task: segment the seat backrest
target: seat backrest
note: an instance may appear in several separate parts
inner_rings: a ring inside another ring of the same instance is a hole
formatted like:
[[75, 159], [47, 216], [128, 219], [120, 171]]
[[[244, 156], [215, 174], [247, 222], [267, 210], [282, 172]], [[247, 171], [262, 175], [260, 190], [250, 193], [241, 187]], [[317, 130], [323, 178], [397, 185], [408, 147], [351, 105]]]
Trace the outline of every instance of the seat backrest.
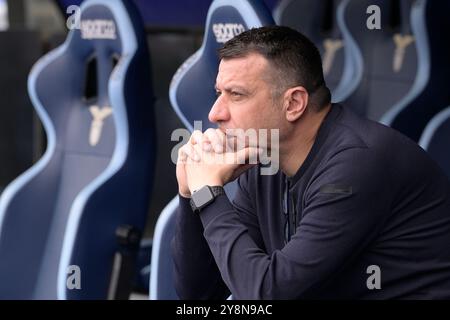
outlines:
[[[129, 0], [87, 0], [81, 5], [79, 26], [71, 29], [64, 44], [47, 54], [37, 62], [30, 74], [28, 83], [29, 95], [47, 133], [47, 150], [41, 159], [6, 188], [0, 199], [0, 297], [15, 299], [103, 299], [107, 297], [113, 257], [118, 248], [115, 232], [119, 226], [130, 225], [140, 230], [144, 228], [147, 212], [154, 153], [153, 99], [148, 51], [143, 27], [138, 13]], [[69, 290], [67, 283], [69, 266], [77, 266], [81, 272], [81, 290]]]
[[382, 117], [381, 122], [394, 128], [405, 134], [415, 141], [418, 141], [424, 129], [433, 117], [445, 106], [450, 105], [450, 92], [448, 88], [448, 80], [450, 76], [450, 64], [448, 60], [450, 53], [450, 42], [442, 39], [442, 30], [450, 30], [450, 22], [446, 13], [450, 11], [450, 2], [446, 1], [439, 2], [428, 0], [415, 1], [411, 14], [412, 29], [416, 39], [418, 56], [418, 72], [413, 86], [406, 96], [402, 99]]
[[177, 300], [178, 297], [174, 287], [173, 278], [173, 261], [172, 256], [170, 253], [170, 244], [174, 235], [175, 227], [176, 210], [178, 209], [178, 196], [171, 200], [161, 213], [157, 221], [154, 234], [153, 241], [149, 287], [149, 296], [151, 300]]
[[345, 51], [345, 45], [337, 19], [337, 10], [343, 0], [327, 0], [323, 1], [309, 0], [284, 0], [279, 2], [278, 6], [274, 9], [274, 19], [278, 25], [288, 26], [297, 30], [305, 35], [316, 45], [320, 52], [322, 57], [323, 69], [326, 83], [332, 94], [333, 101], [340, 101], [345, 99], [350, 92], [345, 90], [348, 86], [342, 80], [351, 80], [351, 77], [343, 78], [345, 68], [353, 68], [353, 63], [352, 59], [345, 59], [345, 52], [350, 54], [350, 50]]
[[356, 90], [343, 102], [359, 114], [379, 121], [383, 115], [411, 89], [417, 74], [417, 51], [415, 37], [411, 30], [410, 17], [411, 8], [414, 2], [410, 0], [344, 0], [343, 9], [340, 13], [347, 30], [356, 43], [352, 54], [355, 59], [362, 61], [362, 67], [354, 81], [357, 83]]
[[[201, 48], [181, 66], [173, 77], [169, 92], [171, 102], [174, 109], [187, 128], [192, 131], [194, 127], [194, 121], [202, 121], [202, 131], [214, 125], [208, 121], [208, 114], [216, 98], [214, 86], [219, 63], [217, 51], [225, 42], [243, 31], [251, 28], [274, 24], [270, 12], [260, 0], [214, 0], [209, 8], [206, 23], [204, 37]], [[176, 299], [177, 295], [173, 286], [173, 263], [170, 251], [170, 240], [173, 236], [175, 215], [178, 204], [178, 200], [176, 196], [165, 208], [158, 219], [154, 235], [151, 264], [150, 287], [150, 299]], [[233, 197], [235, 189], [231, 183], [226, 188], [228, 196]]]
[[440, 112], [435, 116], [432, 119], [426, 127], [420, 139], [419, 143], [439, 165], [444, 171], [450, 180], [450, 106]]
[[260, 0], [250, 0], [236, 1], [230, 0], [214, 0], [211, 5], [208, 12], [203, 42], [199, 50], [186, 61], [178, 70], [172, 80], [169, 91], [170, 100], [174, 109], [187, 128], [192, 131], [194, 121], [202, 121], [203, 129], [213, 126], [208, 119], [208, 113], [216, 98], [214, 86], [219, 63], [217, 50], [228, 40], [245, 30], [255, 27], [274, 24], [270, 12]]

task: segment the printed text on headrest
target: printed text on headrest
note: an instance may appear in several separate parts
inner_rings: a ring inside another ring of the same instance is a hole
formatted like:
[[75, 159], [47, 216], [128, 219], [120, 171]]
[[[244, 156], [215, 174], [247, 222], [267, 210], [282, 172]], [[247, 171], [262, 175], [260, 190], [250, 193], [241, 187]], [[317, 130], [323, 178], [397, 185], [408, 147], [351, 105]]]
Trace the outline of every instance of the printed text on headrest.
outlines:
[[81, 20], [81, 35], [83, 39], [116, 39], [116, 28], [115, 23], [111, 20], [103, 20], [98, 19], [94, 20]]
[[245, 27], [241, 24], [235, 23], [217, 23], [219, 24], [214, 24], [212, 25], [212, 29], [216, 38], [217, 43], [224, 43], [232, 38], [245, 31]]

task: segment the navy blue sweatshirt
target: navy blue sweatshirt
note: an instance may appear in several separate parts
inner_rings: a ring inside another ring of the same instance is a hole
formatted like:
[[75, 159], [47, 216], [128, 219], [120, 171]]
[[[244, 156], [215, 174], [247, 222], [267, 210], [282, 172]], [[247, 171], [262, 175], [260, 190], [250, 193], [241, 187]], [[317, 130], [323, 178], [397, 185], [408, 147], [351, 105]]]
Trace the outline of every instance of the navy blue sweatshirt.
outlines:
[[[199, 214], [192, 212], [188, 200], [180, 196], [180, 201], [172, 250], [175, 266], [175, 287], [181, 299], [224, 299], [231, 293], [234, 299], [416, 299], [450, 298], [450, 184], [446, 176], [418, 145], [396, 131], [377, 123], [360, 117], [341, 105], [333, 105], [322, 123], [312, 148], [305, 161], [293, 177], [287, 178], [281, 171], [271, 176], [261, 175], [257, 166], [238, 177], [238, 189], [234, 201], [230, 202], [226, 195], [219, 196]], [[284, 198], [287, 194], [289, 209]]]

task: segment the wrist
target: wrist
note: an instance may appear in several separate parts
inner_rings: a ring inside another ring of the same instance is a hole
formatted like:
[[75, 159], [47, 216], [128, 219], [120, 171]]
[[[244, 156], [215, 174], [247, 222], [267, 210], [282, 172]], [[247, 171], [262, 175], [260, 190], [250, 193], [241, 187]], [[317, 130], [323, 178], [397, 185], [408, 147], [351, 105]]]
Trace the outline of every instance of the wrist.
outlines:
[[184, 198], [190, 199], [191, 198], [191, 194], [188, 189], [188, 191], [183, 191], [179, 189], [178, 191], [179, 195], [183, 197]]
[[219, 196], [226, 193], [225, 192], [222, 186], [213, 186], [205, 185], [198, 190], [193, 193], [190, 202], [191, 207], [193, 212], [197, 212], [198, 213], [212, 202]]
[[205, 186], [218, 186], [223, 187], [223, 183], [218, 180], [209, 180], [209, 181], [194, 183], [193, 184], [189, 186], [190, 194], [191, 194]]

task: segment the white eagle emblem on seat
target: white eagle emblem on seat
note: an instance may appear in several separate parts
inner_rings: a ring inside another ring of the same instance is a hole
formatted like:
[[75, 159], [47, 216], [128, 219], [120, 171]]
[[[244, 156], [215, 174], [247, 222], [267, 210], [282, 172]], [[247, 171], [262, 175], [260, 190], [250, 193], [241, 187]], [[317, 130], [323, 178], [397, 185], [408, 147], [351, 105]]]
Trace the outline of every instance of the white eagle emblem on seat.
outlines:
[[100, 139], [102, 131], [104, 120], [106, 118], [110, 115], [112, 114], [112, 108], [107, 106], [100, 108], [99, 107], [94, 105], [89, 108], [89, 110], [91, 114], [93, 119], [91, 125], [89, 138], [89, 142], [91, 146], [96, 146], [98, 143]]

